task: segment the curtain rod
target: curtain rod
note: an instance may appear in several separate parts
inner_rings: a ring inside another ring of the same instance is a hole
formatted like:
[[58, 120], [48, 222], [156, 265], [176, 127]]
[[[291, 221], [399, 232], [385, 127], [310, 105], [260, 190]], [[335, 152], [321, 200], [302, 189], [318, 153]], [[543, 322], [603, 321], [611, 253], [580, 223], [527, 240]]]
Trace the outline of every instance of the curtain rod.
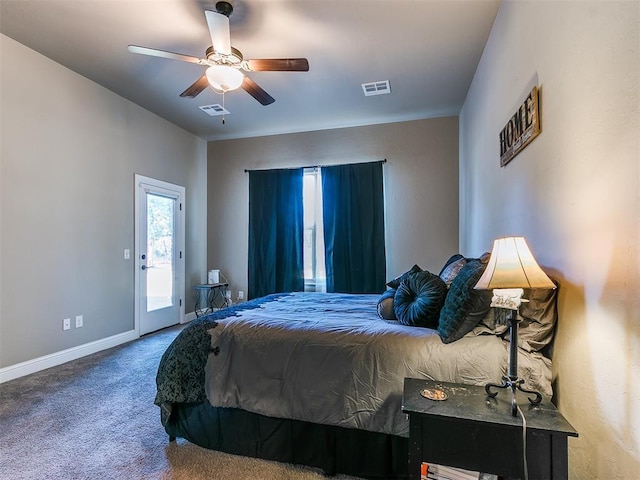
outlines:
[[279, 170], [295, 169], [302, 168], [316, 169], [317, 168], [337, 166], [344, 165], [355, 165], [360, 163], [364, 164], [365, 163], [387, 163], [387, 158], [382, 160], [363, 162], [359, 162], [343, 164], [337, 164], [317, 165], [298, 167], [289, 167], [269, 169], [268, 168], [262, 169], [244, 169], [244, 172], [247, 173], [253, 171]]

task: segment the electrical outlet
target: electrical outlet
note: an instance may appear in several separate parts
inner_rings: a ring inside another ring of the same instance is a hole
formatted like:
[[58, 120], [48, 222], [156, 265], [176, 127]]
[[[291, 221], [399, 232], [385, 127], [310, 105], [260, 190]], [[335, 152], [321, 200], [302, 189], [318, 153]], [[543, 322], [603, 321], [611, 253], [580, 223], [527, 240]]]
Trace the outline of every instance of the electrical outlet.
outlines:
[[75, 317], [75, 326], [76, 328], [80, 328], [83, 327], [83, 316], [81, 315], [79, 315]]
[[240, 300], [244, 299], [244, 292], [242, 291], [238, 291], [238, 299]]
[[124, 249], [124, 259], [130, 259], [130, 249]]
[[66, 318], [64, 319], [63, 320], [63, 330], [69, 330], [71, 327], [71, 320], [70, 318]]

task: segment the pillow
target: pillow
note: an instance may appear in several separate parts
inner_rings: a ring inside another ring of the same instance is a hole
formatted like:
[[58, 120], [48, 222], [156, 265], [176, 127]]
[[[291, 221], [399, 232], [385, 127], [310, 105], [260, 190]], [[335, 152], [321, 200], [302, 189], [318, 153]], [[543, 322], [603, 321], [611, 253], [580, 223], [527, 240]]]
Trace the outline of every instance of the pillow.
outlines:
[[386, 284], [389, 288], [396, 289], [398, 288], [403, 279], [414, 273], [417, 273], [422, 271], [422, 270], [418, 265], [414, 265], [410, 270], [406, 272], [392, 280], [391, 280]]
[[383, 319], [388, 320], [397, 320], [394, 311], [394, 297], [396, 293], [396, 289], [388, 289], [383, 293], [378, 301], [377, 306], [377, 312], [379, 316]]
[[478, 259], [479, 261], [484, 264], [487, 265], [490, 259], [491, 253], [489, 252], [484, 252]]
[[[524, 289], [523, 299], [528, 299], [530, 302], [524, 302], [520, 305], [519, 314], [518, 343], [519, 347], [527, 351], [541, 351], [551, 344], [554, 334], [555, 327], [557, 320], [557, 303], [556, 301], [558, 288], [554, 289]], [[551, 357], [551, 352], [549, 348], [549, 351], [543, 352], [546, 356]]]
[[458, 253], [453, 255], [447, 260], [445, 264], [442, 268], [440, 272], [440, 276], [446, 268], [455, 261], [466, 258], [464, 256]]
[[507, 313], [504, 309], [494, 308], [490, 308], [486, 316], [473, 328], [469, 334], [474, 336], [486, 334], [500, 336], [507, 332], [509, 327], [507, 320]]
[[472, 259], [463, 267], [453, 281], [448, 291], [444, 305], [440, 313], [438, 325], [438, 331], [443, 343], [451, 343], [461, 338], [475, 327], [485, 316], [488, 312], [490, 307], [492, 292], [485, 290], [473, 290], [487, 265], [476, 259]]
[[[520, 304], [519, 314], [518, 343], [519, 347], [526, 351], [540, 351], [544, 356], [551, 358], [552, 342], [557, 321], [557, 296], [558, 288], [554, 289], [524, 289], [523, 298], [530, 301]], [[473, 335], [489, 334], [494, 335], [507, 335], [509, 327], [507, 320], [509, 314], [508, 310], [492, 307], [488, 313], [472, 331]], [[556, 280], [551, 280], [557, 285]]]
[[464, 265], [468, 264], [468, 260], [462, 255], [460, 254], [456, 254], [451, 256], [445, 264], [440, 272], [439, 276], [445, 283], [449, 287]]
[[447, 292], [446, 285], [439, 276], [427, 271], [422, 271], [407, 276], [401, 283], [396, 292], [394, 299], [394, 312], [399, 322], [405, 325], [432, 328], [437, 328], [440, 311], [443, 305]]

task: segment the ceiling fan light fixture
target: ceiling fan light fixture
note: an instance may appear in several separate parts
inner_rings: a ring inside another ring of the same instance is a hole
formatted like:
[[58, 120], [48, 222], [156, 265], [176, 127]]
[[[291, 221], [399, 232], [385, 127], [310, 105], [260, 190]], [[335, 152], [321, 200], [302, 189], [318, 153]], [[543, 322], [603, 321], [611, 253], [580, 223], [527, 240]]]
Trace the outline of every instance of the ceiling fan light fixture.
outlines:
[[199, 77], [196, 81], [179, 95], [183, 98], [195, 98], [208, 87], [217, 93], [223, 94], [223, 109], [224, 107], [224, 93], [240, 88], [244, 90], [263, 106], [271, 104], [276, 100], [248, 76], [243, 75], [242, 71], [303, 72], [309, 71], [309, 61], [305, 58], [276, 58], [245, 60], [241, 52], [230, 44], [229, 17], [233, 10], [233, 6], [227, 1], [218, 1], [216, 5], [216, 11], [205, 9], [205, 16], [212, 43], [206, 50], [204, 58], [200, 58], [168, 51], [134, 45], [129, 45], [128, 50], [133, 53], [147, 55], [192, 63], [208, 67], [204, 74]]
[[241, 86], [244, 78], [244, 75], [237, 69], [233, 67], [222, 65], [215, 65], [210, 67], [206, 71], [206, 77], [211, 87], [217, 92], [225, 92], [237, 89]]

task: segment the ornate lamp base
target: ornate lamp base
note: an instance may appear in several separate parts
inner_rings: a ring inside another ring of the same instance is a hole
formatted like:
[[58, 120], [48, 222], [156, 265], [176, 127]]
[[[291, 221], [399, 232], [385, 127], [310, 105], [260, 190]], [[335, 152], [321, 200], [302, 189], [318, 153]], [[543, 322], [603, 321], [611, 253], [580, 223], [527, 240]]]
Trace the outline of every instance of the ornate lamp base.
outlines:
[[517, 311], [510, 309], [510, 314], [508, 320], [510, 327], [510, 347], [509, 376], [502, 376], [502, 384], [489, 383], [485, 385], [485, 390], [488, 396], [492, 398], [498, 395], [498, 391], [492, 392], [491, 388], [503, 389], [507, 388], [511, 390], [511, 408], [513, 416], [517, 416], [516, 389], [529, 394], [535, 395], [535, 398], [527, 397], [531, 404], [536, 405], [542, 401], [542, 395], [536, 391], [526, 389], [521, 386], [525, 381], [517, 376], [517, 333], [518, 329], [517, 316]]
[[516, 389], [529, 394], [535, 395], [535, 398], [528, 397], [529, 402], [534, 405], [539, 404], [542, 400], [542, 395], [538, 392], [521, 387], [525, 380], [517, 378], [514, 380], [504, 376], [502, 378], [502, 384], [498, 385], [498, 384], [489, 383], [485, 385], [485, 391], [489, 397], [494, 398], [499, 393], [498, 391], [492, 392], [491, 388], [505, 389], [508, 388], [511, 390], [511, 408], [513, 417], [517, 415]]

